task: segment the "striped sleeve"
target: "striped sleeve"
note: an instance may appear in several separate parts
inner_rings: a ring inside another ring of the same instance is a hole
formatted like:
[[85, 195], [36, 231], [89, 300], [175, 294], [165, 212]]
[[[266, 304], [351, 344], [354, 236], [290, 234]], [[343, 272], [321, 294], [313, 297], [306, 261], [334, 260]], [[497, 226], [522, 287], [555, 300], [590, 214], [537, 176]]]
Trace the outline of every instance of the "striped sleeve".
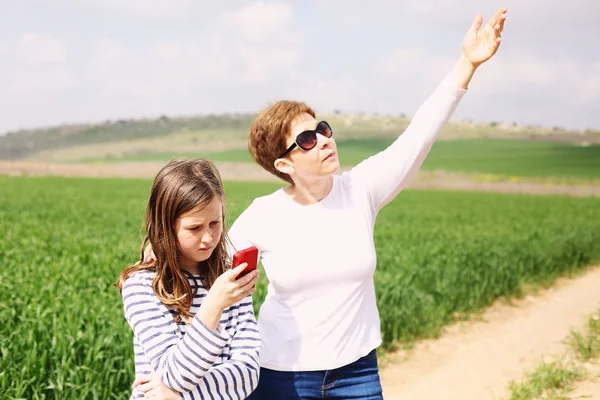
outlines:
[[180, 333], [174, 320], [168, 310], [158, 299], [153, 292], [151, 285], [152, 278], [143, 273], [135, 273], [127, 279], [123, 287], [122, 293], [125, 317], [132, 329], [135, 336], [155, 371], [160, 372], [162, 381], [168, 386], [178, 392], [187, 392], [193, 390], [211, 368], [229, 339], [229, 335], [221, 324], [215, 333], [203, 324], [198, 318], [194, 318], [185, 335]]
[[231, 351], [229, 360], [210, 369], [200, 385], [200, 392], [205, 394], [206, 398], [220, 398], [217, 394], [223, 394], [225, 398], [235, 399], [246, 399], [256, 387], [258, 383], [260, 367], [259, 360], [260, 347], [261, 345], [258, 328], [254, 314], [251, 294], [239, 303], [238, 321], [231, 342]]

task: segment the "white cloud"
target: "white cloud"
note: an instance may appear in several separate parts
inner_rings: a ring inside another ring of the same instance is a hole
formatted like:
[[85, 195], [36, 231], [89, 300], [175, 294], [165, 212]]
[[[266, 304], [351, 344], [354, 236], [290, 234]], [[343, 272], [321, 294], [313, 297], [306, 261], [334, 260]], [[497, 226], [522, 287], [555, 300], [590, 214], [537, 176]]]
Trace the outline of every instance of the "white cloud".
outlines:
[[263, 84], [282, 75], [289, 78], [295, 74], [295, 66], [300, 57], [302, 42], [299, 35], [294, 26], [293, 8], [291, 3], [257, 1], [242, 8], [237, 12], [224, 15], [223, 24], [236, 34], [237, 49], [233, 49], [241, 59], [241, 77], [243, 83], [253, 85]]
[[578, 97], [577, 97], [579, 104], [592, 104], [595, 102], [600, 102], [600, 62], [598, 62], [586, 68], [581, 66], [577, 66], [584, 70], [583, 76], [580, 76], [579, 83]]
[[539, 91], [548, 92], [558, 97], [567, 95], [569, 101], [574, 101], [580, 105], [591, 105], [600, 99], [600, 62], [587, 64], [577, 63], [570, 60], [548, 60], [532, 56], [491, 59], [488, 65], [483, 65], [474, 80], [479, 92], [491, 94], [508, 93], [516, 94], [522, 91]]
[[[430, 17], [433, 21], [446, 20], [451, 21], [457, 18], [465, 18], [469, 19], [479, 13], [483, 15], [485, 22], [498, 8], [507, 8], [509, 15], [515, 14], [531, 18], [544, 18], [552, 20], [563, 20], [567, 18], [578, 17], [597, 18], [600, 13], [600, 2], [589, 0], [571, 0], [566, 8], [564, 0], [489, 0], [485, 2], [478, 0], [461, 0], [460, 5], [453, 0], [437, 0], [394, 2], [386, 0], [373, 0], [369, 2], [370, 9], [376, 13], [384, 12], [383, 17], [397, 18], [407, 14], [417, 18]], [[318, 5], [325, 9], [341, 11], [342, 9], [351, 16], [364, 14], [364, 0], [321, 0]]]
[[200, 17], [202, 11], [205, 11], [212, 6], [209, 2], [198, 2], [194, 0], [175, 0], [171, 1], [157, 0], [145, 0], [141, 1], [133, 0], [113, 0], [91, 1], [83, 2], [79, 0], [54, 0], [55, 4], [59, 2], [64, 3], [62, 8], [68, 8], [72, 9], [80, 8], [94, 12], [103, 11], [107, 11], [115, 15], [126, 15], [132, 17], [153, 20], [183, 20]]
[[[207, 3], [194, 0], [150, 1], [116, 0], [97, 1], [57, 0], [51, 4], [21, 2], [5, 11], [8, 21], [19, 21], [9, 25], [0, 45], [0, 58], [11, 62], [0, 64], [0, 102], [6, 111], [0, 131], [15, 126], [44, 124], [64, 121], [172, 113], [252, 111], [271, 99], [287, 98], [303, 100], [323, 111], [337, 109], [369, 112], [410, 114], [451, 68], [460, 51], [460, 43], [476, 12], [487, 18], [501, 5], [510, 10], [503, 45], [496, 57], [478, 71], [460, 110], [476, 118], [511, 119], [538, 113], [540, 122], [598, 126], [598, 114], [594, 112], [600, 102], [600, 55], [597, 50], [598, 25], [587, 23], [600, 15], [599, 0], [572, 0], [564, 10], [559, 0], [494, 0], [484, 3], [472, 0], [457, 3], [446, 0], [426, 0], [422, 2], [370, 1], [367, 13], [362, 0], [300, 2], [260, 0], [236, 0]], [[77, 25], [64, 24], [62, 20], [77, 21]], [[110, 29], [103, 29], [106, 20], [111, 22]]]
[[100, 72], [105, 72], [117, 67], [121, 64], [127, 55], [127, 51], [124, 46], [113, 40], [101, 39], [96, 42], [92, 51], [94, 52], [93, 56], [95, 68]]
[[19, 102], [26, 98], [33, 96], [43, 96], [50, 93], [56, 94], [69, 87], [73, 82], [73, 75], [69, 66], [69, 51], [66, 45], [62, 40], [55, 36], [35, 33], [25, 33], [11, 43], [5, 43], [0, 46], [0, 57], [4, 60], [12, 60], [3, 64], [0, 70], [0, 86], [8, 98], [2, 100], [9, 104], [13, 102]]
[[154, 0], [134, 1], [112, 0], [105, 0], [95, 4], [117, 11], [121, 11], [139, 16], [156, 19], [174, 18], [178, 19], [194, 17], [194, 0], [182, 0], [172, 1]]
[[97, 43], [94, 54], [93, 74], [96, 80], [103, 83], [103, 90], [107, 90], [115, 95], [136, 96], [153, 96], [158, 99], [188, 92], [203, 84], [223, 81], [229, 68], [227, 58], [220, 49], [218, 36], [201, 42], [189, 41], [155, 43], [144, 47], [135, 49], [118, 42], [104, 40]]
[[408, 48], [410, 49], [396, 49], [383, 56], [382, 60], [375, 66], [374, 71], [381, 81], [392, 82], [405, 82], [409, 80], [411, 87], [429, 87], [433, 84], [440, 81], [451, 69], [456, 60], [446, 57], [434, 56], [421, 49]]
[[239, 30], [244, 39], [255, 42], [261, 42], [272, 39], [274, 35], [282, 35], [286, 36], [286, 31], [292, 27], [293, 19], [293, 8], [291, 3], [269, 3], [262, 1], [257, 2], [247, 5], [238, 11], [225, 17]]
[[301, 42], [292, 30], [293, 10], [290, 3], [268, 3], [259, 1], [245, 6], [234, 13], [224, 12], [204, 27], [199, 34], [175, 40], [165, 40], [151, 42], [144, 46], [135, 46], [114, 40], [98, 40], [93, 51], [93, 68], [99, 73], [98, 79], [110, 82], [107, 87], [133, 94], [143, 93], [157, 96], [185, 92], [204, 85], [260, 85], [281, 75], [286, 76], [293, 74], [295, 64], [299, 58]]
[[65, 44], [59, 39], [52, 36], [33, 33], [27, 33], [20, 38], [19, 49], [26, 62], [33, 64], [51, 64], [66, 63], [68, 56], [68, 50]]
[[224, 39], [219, 34], [215, 33], [204, 38], [203, 42], [198, 42], [193, 40], [189, 40], [176, 43], [172, 42], [161, 43], [151, 49], [152, 56], [155, 57], [157, 62], [156, 67], [158, 73], [174, 76], [178, 76], [190, 82], [196, 83], [203, 82], [219, 82], [227, 79], [227, 75], [232, 67], [232, 59], [231, 55], [224, 47]]
[[278, 77], [278, 75], [283, 75], [289, 78], [294, 74], [296, 63], [300, 56], [298, 49], [281, 47], [275, 48], [268, 48], [260, 46], [247, 46], [240, 50], [244, 65], [243, 72], [243, 82], [247, 84], [254, 84], [252, 85], [262, 84]]
[[[471, 87], [471, 91], [493, 95], [505, 93], [517, 93], [524, 90], [552, 90], [568, 92], [578, 104], [589, 105], [600, 99], [600, 62], [587, 64], [577, 63], [570, 60], [547, 60], [531, 55], [505, 57], [497, 55], [479, 68], [474, 77]], [[381, 79], [392, 83], [401, 81], [410, 80], [411, 87], [429, 85], [438, 81], [452, 68], [455, 60], [445, 57], [433, 56], [420, 49], [397, 49], [388, 53], [374, 69]]]
[[322, 113], [329, 113], [338, 110], [346, 112], [359, 112], [364, 110], [356, 108], [357, 100], [361, 98], [361, 91], [359, 86], [353, 80], [346, 78], [342, 78], [332, 82], [328, 81], [306, 82], [304, 85], [300, 86], [298, 91], [292, 94], [291, 98], [305, 101], [310, 105], [314, 107], [317, 114]]
[[417, 71], [425, 57], [424, 51], [420, 49], [396, 49], [387, 54], [379, 65], [378, 70], [388, 76], [395, 76], [399, 75], [402, 76], [409, 75]]

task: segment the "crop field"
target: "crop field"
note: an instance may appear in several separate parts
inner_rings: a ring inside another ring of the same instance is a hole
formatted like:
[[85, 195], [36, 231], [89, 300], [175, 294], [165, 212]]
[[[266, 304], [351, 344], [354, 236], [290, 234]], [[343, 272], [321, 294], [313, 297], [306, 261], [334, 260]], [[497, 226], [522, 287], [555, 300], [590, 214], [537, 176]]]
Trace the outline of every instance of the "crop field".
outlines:
[[[231, 114], [227, 115], [200, 115], [184, 117], [173, 117], [163, 116], [153, 119], [125, 119], [74, 125], [64, 125], [19, 131], [0, 136], [0, 160], [15, 160], [62, 161], [86, 158], [120, 157], [124, 154], [156, 153], [156, 149], [166, 152], [177, 152], [211, 150], [217, 144], [227, 143], [228, 149], [244, 147], [254, 114]], [[517, 140], [559, 140], [565, 142], [579, 142], [600, 143], [600, 131], [572, 131], [559, 128], [529, 127], [496, 122], [478, 123], [451, 120], [445, 126], [441, 134], [441, 139], [511, 138]], [[402, 115], [358, 115], [334, 113], [317, 117], [326, 120], [334, 127], [336, 140], [343, 141], [350, 139], [381, 140], [392, 140], [410, 124], [410, 117]]]
[[[592, 179], [600, 179], [600, 144], [593, 144], [585, 146], [576, 143], [562, 142], [486, 139], [441, 140], [435, 143], [422, 168], [426, 170], [443, 170], [457, 172], [497, 175], [515, 177], [550, 177]], [[150, 152], [127, 154], [119, 157], [105, 158], [90, 158], [76, 161], [91, 162], [154, 161], [165, 161], [178, 157], [191, 157], [202, 156], [215, 161], [241, 163], [254, 163], [246, 148], [207, 152]], [[340, 161], [343, 166], [352, 166], [386, 148], [393, 140], [353, 139], [337, 141], [340, 157]]]
[[[112, 286], [122, 268], [138, 260], [143, 215], [151, 180], [124, 179], [15, 178], [0, 176], [0, 318], [0, 394], [8, 399], [128, 399], [133, 378], [132, 334], [124, 319], [119, 291]], [[559, 275], [571, 274], [600, 259], [600, 201], [596, 199], [429, 191], [405, 191], [379, 214], [375, 234], [378, 262], [375, 278], [385, 349], [423, 337], [435, 337], [442, 327], [455, 319], [480, 310], [496, 299], [522, 295], [524, 287], [549, 285]], [[271, 184], [227, 182], [226, 189], [228, 200], [228, 226], [255, 197], [269, 193], [280, 186]], [[255, 299], [256, 312], [265, 294], [266, 281], [263, 273]]]

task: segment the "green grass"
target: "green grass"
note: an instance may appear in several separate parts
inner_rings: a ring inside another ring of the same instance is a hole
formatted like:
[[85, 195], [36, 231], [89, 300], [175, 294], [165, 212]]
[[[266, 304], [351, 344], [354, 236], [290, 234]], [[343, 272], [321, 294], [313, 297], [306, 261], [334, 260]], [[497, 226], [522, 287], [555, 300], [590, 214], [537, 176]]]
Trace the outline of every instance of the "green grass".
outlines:
[[[139, 250], [143, 214], [151, 180], [140, 180], [0, 177], [0, 230], [3, 234], [0, 244], [0, 390], [5, 399], [127, 399], [133, 377], [132, 335], [123, 317], [120, 295], [112, 285], [123, 267], [137, 260]], [[600, 259], [600, 201], [593, 199], [560, 198], [429, 191], [406, 191], [380, 212], [375, 234], [378, 268], [375, 277], [384, 344], [387, 349], [398, 341], [409, 342], [419, 337], [434, 337], [455, 315], [476, 312], [500, 297], [521, 295], [523, 285], [549, 285], [556, 276], [569, 273]], [[279, 185], [250, 183], [227, 183], [228, 224], [257, 196], [272, 192]], [[256, 294], [256, 307], [264, 300], [266, 287], [264, 277]]]
[[452, 171], [484, 173], [509, 176], [540, 177], [553, 176], [557, 177], [600, 178], [600, 145], [593, 145], [585, 147], [569, 143], [557, 142], [529, 141], [489, 140], [481, 140], [451, 141], [440, 141], [435, 144], [430, 156], [426, 160], [423, 167], [430, 170], [441, 169]]
[[596, 314], [589, 318], [585, 331], [583, 333], [575, 331], [572, 332], [569, 340], [570, 346], [578, 359], [584, 362], [596, 357], [600, 354], [600, 309]]
[[544, 286], [552, 283], [557, 276], [576, 270], [580, 266], [592, 263], [600, 256], [600, 223], [590, 223], [600, 212], [600, 204], [597, 200], [565, 198], [501, 195], [485, 193], [461, 193], [408, 191], [380, 212], [375, 233], [379, 269], [375, 277], [385, 342], [389, 343], [396, 339], [409, 340], [416, 337], [434, 337], [442, 326], [452, 320], [454, 313], [464, 314], [490, 304], [493, 300], [504, 296], [521, 295], [523, 285], [532, 283]]
[[[437, 141], [425, 161], [422, 168], [426, 170], [443, 170], [470, 173], [478, 173], [508, 176], [537, 177], [571, 177], [600, 179], [600, 145], [593, 145], [585, 147], [563, 142], [528, 141], [490, 139], [475, 139], [473, 140], [459, 140]], [[351, 140], [338, 143], [341, 164], [351, 166], [384, 149], [392, 142], [388, 140]]]
[[585, 368], [571, 362], [557, 361], [552, 362], [543, 362], [531, 373], [527, 373], [522, 383], [511, 382], [508, 389], [512, 392], [508, 400], [533, 400], [541, 398], [551, 400], [568, 400], [572, 398], [568, 394], [573, 390], [575, 383], [585, 377]]
[[[548, 177], [594, 179], [600, 179], [600, 144], [585, 147], [571, 143], [559, 142], [512, 140], [490, 139], [437, 141], [423, 164], [422, 170], [444, 170], [458, 172], [497, 175], [508, 177]], [[121, 158], [105, 159], [88, 159], [83, 162], [155, 161], [165, 161], [178, 157], [193, 157], [202, 156], [215, 161], [239, 163], [254, 163], [246, 148], [229, 150], [202, 154], [186, 153], [168, 153], [162, 152], [127, 155]], [[345, 140], [337, 142], [341, 166], [353, 166], [370, 156], [383, 150], [393, 141], [389, 140]]]
[[510, 395], [509, 400], [532, 400], [540, 398], [559, 400], [567, 400], [573, 398], [570, 394], [577, 382], [586, 379], [589, 375], [587, 368], [588, 362], [600, 354], [600, 309], [589, 318], [586, 328], [582, 332], [572, 331], [567, 341], [569, 347], [566, 355], [559, 360], [548, 362], [540, 362], [533, 372], [528, 372], [520, 382], [512, 380], [509, 384]]

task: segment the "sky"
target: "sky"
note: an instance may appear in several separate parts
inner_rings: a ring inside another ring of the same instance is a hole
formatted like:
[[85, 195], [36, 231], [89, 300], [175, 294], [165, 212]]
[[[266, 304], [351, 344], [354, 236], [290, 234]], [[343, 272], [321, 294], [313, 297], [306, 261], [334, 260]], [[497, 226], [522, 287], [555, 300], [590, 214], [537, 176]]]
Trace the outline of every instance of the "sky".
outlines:
[[509, 9], [501, 46], [495, 57], [479, 68], [452, 119], [467, 119], [480, 122], [515, 122], [521, 125], [558, 126], [571, 129], [600, 129], [600, 0], [487, 0], [404, 0], [238, 1], [208, 2], [197, 0], [0, 0], [0, 132], [68, 123], [97, 122], [109, 119], [245, 112], [256, 112], [275, 100], [288, 99], [308, 102], [320, 114], [337, 110], [348, 113], [413, 114], [458, 59], [464, 36], [478, 12], [487, 21], [500, 6]]

